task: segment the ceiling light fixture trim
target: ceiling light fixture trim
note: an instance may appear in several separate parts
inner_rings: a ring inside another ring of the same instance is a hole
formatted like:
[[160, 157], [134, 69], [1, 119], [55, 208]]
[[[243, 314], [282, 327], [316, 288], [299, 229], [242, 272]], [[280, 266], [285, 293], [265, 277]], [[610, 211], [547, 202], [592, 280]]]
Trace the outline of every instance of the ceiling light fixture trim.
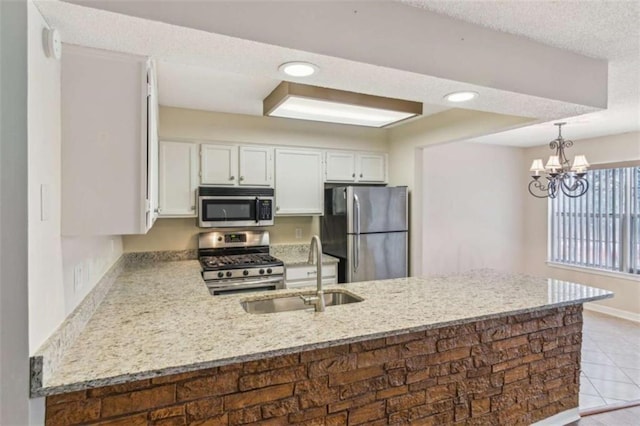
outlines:
[[319, 71], [319, 67], [316, 65], [308, 62], [298, 61], [294, 61], [281, 64], [278, 69], [281, 72], [288, 76], [295, 77], [307, 77], [313, 75]]
[[462, 102], [466, 102], [476, 98], [479, 96], [479, 93], [474, 91], [460, 91], [456, 92], [450, 93], [444, 96], [444, 99], [450, 102], [458, 103]]
[[[544, 167], [542, 158], [533, 160], [530, 170], [533, 174], [528, 187], [530, 194], [538, 198], [556, 198], [560, 192], [566, 196], [572, 198], [577, 198], [585, 194], [589, 187], [589, 183], [586, 178], [587, 170], [590, 165], [584, 155], [576, 155], [572, 167], [565, 154], [565, 148], [573, 147], [573, 141], [564, 139], [561, 133], [561, 127], [567, 123], [563, 122], [553, 124], [558, 127], [558, 137], [549, 143], [550, 149], [555, 150], [555, 155], [551, 155]], [[546, 180], [546, 184], [540, 181], [541, 173], [547, 173]]]
[[384, 127], [407, 119], [422, 114], [423, 103], [338, 90], [295, 83], [285, 81], [279, 84], [263, 101], [263, 115], [269, 116], [317, 121], [373, 127]]

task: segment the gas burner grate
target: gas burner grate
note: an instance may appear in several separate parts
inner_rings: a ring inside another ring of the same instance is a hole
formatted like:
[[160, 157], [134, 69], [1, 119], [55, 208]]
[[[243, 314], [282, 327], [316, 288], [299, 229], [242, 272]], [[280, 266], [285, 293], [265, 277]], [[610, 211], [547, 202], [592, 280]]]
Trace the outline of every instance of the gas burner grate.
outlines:
[[241, 254], [239, 255], [232, 255], [210, 256], [202, 257], [201, 259], [204, 265], [208, 268], [218, 268], [234, 266], [239, 267], [256, 266], [272, 264], [280, 262], [279, 260], [268, 254]]

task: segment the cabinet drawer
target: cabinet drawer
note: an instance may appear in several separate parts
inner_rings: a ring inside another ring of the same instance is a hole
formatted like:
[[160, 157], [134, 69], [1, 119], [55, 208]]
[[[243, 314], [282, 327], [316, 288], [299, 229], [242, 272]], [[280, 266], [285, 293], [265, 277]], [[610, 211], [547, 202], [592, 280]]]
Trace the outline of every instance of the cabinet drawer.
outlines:
[[[287, 267], [285, 281], [304, 280], [311, 279], [315, 280], [317, 268], [313, 264], [308, 266], [301, 266]], [[323, 265], [322, 270], [323, 278], [335, 277], [337, 275], [336, 270], [336, 265]]]
[[[285, 287], [289, 289], [290, 288], [312, 287], [315, 288], [317, 284], [316, 279], [304, 279], [306, 280], [292, 281], [285, 281]], [[323, 285], [337, 284], [337, 277], [332, 277], [323, 278]]]

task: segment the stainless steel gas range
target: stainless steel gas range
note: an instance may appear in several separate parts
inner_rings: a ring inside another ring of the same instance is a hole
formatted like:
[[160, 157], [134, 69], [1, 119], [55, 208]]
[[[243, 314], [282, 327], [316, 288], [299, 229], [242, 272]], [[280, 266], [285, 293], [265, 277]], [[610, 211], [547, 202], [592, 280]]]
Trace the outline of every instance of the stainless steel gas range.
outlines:
[[202, 275], [211, 295], [217, 295], [274, 290], [284, 288], [284, 266], [283, 262], [269, 254], [269, 231], [233, 231], [225, 232], [215, 231], [213, 232], [200, 233], [198, 254], [202, 269]]

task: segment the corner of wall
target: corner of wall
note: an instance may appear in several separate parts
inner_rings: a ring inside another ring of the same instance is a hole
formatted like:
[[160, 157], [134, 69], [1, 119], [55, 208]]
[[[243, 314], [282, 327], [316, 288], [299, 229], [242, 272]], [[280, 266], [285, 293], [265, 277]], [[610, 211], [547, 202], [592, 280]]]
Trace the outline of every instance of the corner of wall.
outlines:
[[28, 243], [29, 351], [32, 355], [77, 306], [122, 254], [122, 238], [118, 236], [76, 238], [61, 237], [61, 177], [62, 173], [61, 154], [61, 61], [46, 56], [42, 47], [42, 30], [49, 27], [33, 2], [28, 0], [28, 78], [28, 115], [27, 119], [28, 133], [27, 193], [28, 201]]

